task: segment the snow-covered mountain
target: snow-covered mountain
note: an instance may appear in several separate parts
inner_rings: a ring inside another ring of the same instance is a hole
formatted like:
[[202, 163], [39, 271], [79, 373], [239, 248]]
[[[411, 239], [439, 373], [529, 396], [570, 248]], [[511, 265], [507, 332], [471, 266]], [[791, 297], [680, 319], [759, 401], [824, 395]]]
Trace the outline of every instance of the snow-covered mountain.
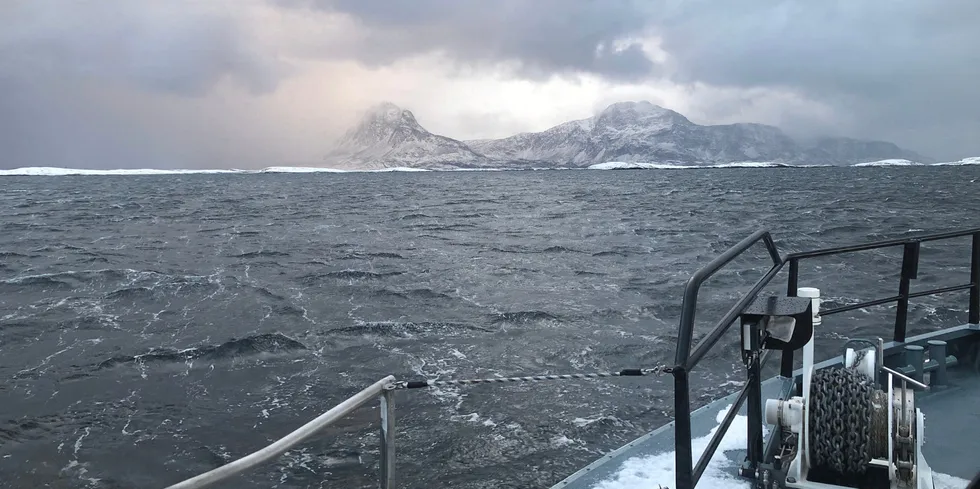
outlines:
[[791, 164], [831, 164], [842, 165], [893, 158], [903, 158], [921, 161], [921, 157], [887, 142], [865, 141], [843, 138], [823, 138], [809, 146], [796, 142], [777, 127], [751, 123], [705, 126], [693, 123], [679, 113], [645, 102], [622, 102], [611, 105], [594, 117], [562, 124], [538, 133], [526, 133], [498, 140], [467, 141], [471, 148], [493, 159], [521, 159], [579, 166], [615, 161], [624, 162], [649, 162], [662, 164], [709, 165], [749, 161], [777, 162]]
[[490, 140], [459, 141], [430, 133], [420, 126], [411, 113], [390, 103], [383, 103], [371, 109], [358, 125], [347, 133], [327, 159], [328, 164], [340, 168], [370, 169], [392, 167], [450, 168], [455, 167], [585, 167], [608, 162], [629, 162], [682, 165], [714, 165], [738, 162], [768, 162], [788, 164], [825, 164], [844, 165], [889, 159], [924, 160], [921, 156], [902, 149], [891, 143], [840, 138], [824, 138], [808, 144], [795, 141], [777, 127], [747, 123], [707, 126], [695, 124], [677, 112], [642, 101], [614, 103], [592, 118], [563, 123], [541, 132], [520, 134], [502, 139]]
[[611, 161], [636, 162], [652, 162], [670, 164], [708, 164], [738, 161], [771, 161], [782, 160], [794, 154], [794, 142], [777, 128], [755, 124], [738, 124], [722, 126], [698, 126], [679, 113], [645, 102], [621, 102], [610, 106], [592, 118], [565, 123], [539, 133], [526, 133], [498, 140], [468, 142], [473, 149], [494, 159], [520, 159], [546, 161], [551, 163], [584, 166]]
[[463, 142], [443, 136], [432, 134], [419, 125], [412, 113], [386, 101], [370, 108], [357, 125], [346, 132], [333, 149], [325, 158], [325, 163], [331, 167], [345, 169], [378, 169], [398, 167], [437, 169], [476, 166], [486, 166], [489, 162], [487, 158], [475, 152]]

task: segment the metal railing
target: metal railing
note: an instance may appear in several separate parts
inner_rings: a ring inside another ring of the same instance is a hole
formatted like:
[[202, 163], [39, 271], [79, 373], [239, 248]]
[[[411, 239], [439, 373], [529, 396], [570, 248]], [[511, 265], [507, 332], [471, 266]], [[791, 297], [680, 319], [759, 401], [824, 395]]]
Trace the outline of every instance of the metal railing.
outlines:
[[170, 486], [166, 489], [200, 489], [226, 479], [276, 458], [295, 446], [305, 441], [370, 401], [380, 397], [381, 403], [381, 488], [386, 489], [393, 487], [394, 451], [394, 408], [392, 387], [395, 382], [394, 376], [387, 376], [347, 399], [333, 408], [273, 443], [249, 455], [187, 480]]
[[[684, 294], [673, 373], [675, 388], [675, 423], [674, 427], [675, 445], [675, 476], [678, 489], [693, 489], [743, 403], [750, 401], [749, 409], [756, 407], [761, 411], [761, 379], [749, 379], [704, 451], [696, 466], [693, 463], [691, 440], [691, 431], [689, 373], [720, 339], [744, 310], [779, 272], [784, 263], [768, 231], [760, 230], [746, 238], [696, 272], [688, 281]], [[699, 343], [692, 354], [691, 350], [698, 294], [704, 282], [759, 241], [764, 242], [773, 264], [767, 273], [737, 302]], [[750, 446], [756, 446], [755, 440], [750, 440]]]
[[[968, 323], [980, 324], [980, 228], [974, 229], [817, 250], [790, 254], [782, 259], [768, 231], [762, 230], [755, 232], [697, 271], [688, 281], [684, 294], [673, 373], [675, 388], [675, 480], [677, 489], [693, 489], [697, 483], [742, 405], [748, 402], [748, 437], [747, 456], [750, 473], [762, 458], [761, 393], [761, 367], [768, 358], [769, 351], [761, 358], [752, 359], [748, 367], [748, 379], [725, 418], [712, 437], [697, 463], [693, 463], [691, 440], [690, 393], [689, 375], [692, 370], [788, 262], [787, 296], [796, 297], [799, 283], [799, 262], [804, 259], [899, 246], [903, 246], [904, 250], [898, 295], [821, 311], [821, 317], [860, 308], [897, 302], [894, 336], [895, 342], [905, 342], [909, 299], [955, 291], [970, 290]], [[761, 240], [764, 244], [772, 261], [771, 268], [723, 317], [691, 352], [698, 293], [706, 280]], [[910, 282], [917, 277], [920, 245], [924, 242], [944, 240], [972, 235], [969, 283], [910, 293]], [[781, 354], [780, 374], [784, 377], [793, 377], [793, 350], [783, 350]]]
[[395, 462], [394, 439], [395, 434], [394, 391], [404, 389], [417, 389], [447, 386], [467, 386], [485, 384], [500, 384], [562, 380], [605, 379], [665, 374], [671, 371], [667, 364], [648, 368], [627, 368], [617, 371], [564, 374], [548, 374], [531, 376], [444, 380], [396, 381], [394, 376], [388, 376], [350, 397], [335, 407], [270, 445], [240, 459], [169, 487], [166, 489], [201, 489], [272, 460], [346, 416], [376, 397], [380, 397], [381, 406], [380, 488], [389, 489], [394, 487], [394, 466]]

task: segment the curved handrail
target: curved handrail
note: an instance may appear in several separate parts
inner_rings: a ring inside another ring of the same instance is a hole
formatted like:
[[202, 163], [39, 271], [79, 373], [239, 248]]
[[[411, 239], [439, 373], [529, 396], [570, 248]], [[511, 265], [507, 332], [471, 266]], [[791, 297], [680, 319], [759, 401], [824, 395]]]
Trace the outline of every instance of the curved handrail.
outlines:
[[328, 411], [271, 444], [242, 458], [179, 483], [170, 486], [166, 489], [200, 489], [240, 473], [251, 468], [269, 461], [281, 455], [296, 445], [305, 441], [322, 430], [383, 393], [386, 387], [395, 383], [395, 377], [389, 375], [357, 393]]
[[[697, 271], [689, 280], [685, 288], [682, 307], [675, 358], [675, 364], [690, 369], [700, 356], [691, 360], [691, 346], [698, 295], [700, 288], [706, 280], [759, 241], [763, 240], [773, 262], [773, 267], [765, 277], [767, 282], [771, 280], [782, 266], [783, 262], [768, 230], [760, 229], [738, 243]], [[709, 348], [724, 333], [724, 329], [737, 317], [736, 309], [733, 309], [698, 346], [698, 351], [702, 351], [705, 347]], [[765, 284], [744, 296], [750, 300], [735, 305], [745, 307], [761, 290]]]

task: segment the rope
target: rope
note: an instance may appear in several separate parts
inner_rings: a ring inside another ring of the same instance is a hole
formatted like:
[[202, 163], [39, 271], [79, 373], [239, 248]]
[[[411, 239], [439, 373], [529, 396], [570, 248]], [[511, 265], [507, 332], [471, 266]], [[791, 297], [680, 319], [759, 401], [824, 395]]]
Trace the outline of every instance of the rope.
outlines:
[[390, 384], [385, 388], [392, 389], [410, 389], [445, 386], [466, 385], [493, 383], [534, 382], [538, 381], [601, 378], [633, 376], [662, 375], [672, 371], [672, 367], [661, 365], [653, 368], [635, 369], [624, 369], [618, 372], [606, 372], [528, 376], [453, 380], [447, 380], [439, 381], [435, 380], [401, 381]]

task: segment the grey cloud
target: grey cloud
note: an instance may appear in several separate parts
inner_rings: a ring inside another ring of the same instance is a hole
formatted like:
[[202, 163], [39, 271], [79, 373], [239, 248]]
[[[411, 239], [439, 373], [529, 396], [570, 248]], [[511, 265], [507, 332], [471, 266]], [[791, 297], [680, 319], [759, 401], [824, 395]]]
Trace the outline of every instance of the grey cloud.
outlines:
[[[804, 136], [834, 131], [839, 135], [885, 139], [940, 160], [980, 155], [980, 92], [975, 89], [980, 72], [980, 2], [969, 0], [827, 2], [783, 0], [724, 2], [700, 0], [282, 0], [213, 0], [14, 0], [0, 3], [0, 145], [5, 149], [0, 167], [35, 165], [124, 166], [240, 165], [215, 161], [210, 154], [233, 158], [261, 153], [257, 143], [233, 145], [202, 135], [218, 119], [248, 135], [268, 131], [235, 107], [224, 107], [205, 95], [226, 79], [257, 95], [274, 91], [288, 69], [238, 14], [251, 4], [349, 14], [356, 21], [357, 31], [346, 43], [319, 46], [319, 57], [356, 59], [368, 65], [383, 66], [418, 53], [442, 52], [462, 66], [488, 64], [512, 65], [521, 76], [539, 79], [558, 74], [591, 73], [616, 82], [667, 79], [691, 87], [692, 106], [719, 120], [737, 120], [742, 113], [783, 125]], [[813, 124], [804, 104], [781, 108], [777, 96], [760, 105], [758, 93], [777, 90], [830, 107], [834, 120]], [[668, 59], [659, 65], [628, 39], [652, 33], [660, 38]], [[116, 92], [127, 92], [132, 105], [105, 109]], [[180, 101], [181, 109], [166, 117], [160, 101]], [[698, 85], [720, 87], [725, 96], [705, 97]], [[477, 130], [492, 121], [477, 118], [465, 123]], [[200, 118], [200, 131], [186, 127]], [[140, 104], [140, 93], [155, 101]], [[424, 118], [425, 106], [415, 108]]]
[[[886, 139], [941, 159], [980, 154], [980, 93], [975, 89], [980, 72], [980, 3], [974, 0], [824, 2], [797, 0], [761, 0], [749, 2], [721, 2], [705, 0], [628, 1], [624, 0], [401, 0], [379, 1], [349, 0], [270, 0], [292, 8], [308, 7], [349, 14], [358, 20], [366, 32], [361, 41], [333, 54], [354, 57], [370, 65], [386, 64], [413, 54], [440, 51], [462, 63], [481, 62], [517, 63], [521, 75], [536, 78], [573, 72], [593, 73], [614, 81], [666, 78], [683, 85], [705, 84], [729, 88], [790, 90], [807, 99], [829, 106], [839, 117], [834, 127], [842, 135]], [[649, 32], [659, 37], [669, 58], [662, 66], [647, 58], [637, 44], [611, 49], [616, 42]], [[770, 118], [781, 120], [803, 134], [807, 131], [807, 114], [775, 114]], [[733, 115], [740, 112], [738, 101], [731, 101]]]
[[362, 42], [347, 47], [351, 52], [330, 54], [352, 56], [369, 65], [387, 64], [407, 56], [438, 51], [463, 64], [483, 62], [516, 64], [518, 73], [533, 78], [547, 77], [557, 73], [581, 72], [592, 73], [619, 80], [637, 80], [652, 73], [656, 67], [638, 45], [625, 40], [642, 33], [650, 14], [648, 0], [505, 0], [483, 1], [455, 0], [395, 0], [379, 1], [347, 0], [273, 0], [279, 5], [295, 8], [312, 8], [352, 15], [366, 29]]
[[672, 79], [684, 83], [701, 82], [718, 86], [787, 88], [834, 108], [842, 120], [851, 121], [841, 129], [866, 137], [883, 138], [939, 158], [955, 158], [980, 154], [980, 117], [980, 93], [975, 89], [980, 72], [980, 3], [972, 0], [941, 0], [930, 2], [897, 2], [885, 0], [855, 2], [756, 1], [752, 3], [684, 2], [660, 11], [652, 20], [663, 40], [662, 48], [669, 53]]
[[221, 8], [221, 3], [171, 1], [87, 0], [72, 1], [30, 0], [6, 6], [0, 21], [0, 77], [43, 81], [71, 76], [115, 82], [124, 81], [150, 90], [189, 95], [201, 95], [227, 75], [257, 94], [275, 89], [278, 76], [277, 60], [265, 56], [233, 16], [233, 3]]
[[[135, 167], [215, 166], [214, 153], [223, 151], [222, 144], [197, 137], [193, 128], [194, 118], [182, 114], [179, 120], [165, 113], [168, 96], [177, 105], [190, 98], [202, 101], [217, 83], [228, 79], [254, 94], [267, 93], [276, 87], [281, 69], [276, 59], [265, 55], [235, 17], [233, 8], [222, 8], [221, 2], [102, 0], [18, 0], [0, 3], [0, 145], [3, 149], [0, 168], [28, 166]], [[201, 118], [210, 116], [203, 107], [200, 111]], [[207, 130], [208, 122], [201, 122], [199, 128]]]

